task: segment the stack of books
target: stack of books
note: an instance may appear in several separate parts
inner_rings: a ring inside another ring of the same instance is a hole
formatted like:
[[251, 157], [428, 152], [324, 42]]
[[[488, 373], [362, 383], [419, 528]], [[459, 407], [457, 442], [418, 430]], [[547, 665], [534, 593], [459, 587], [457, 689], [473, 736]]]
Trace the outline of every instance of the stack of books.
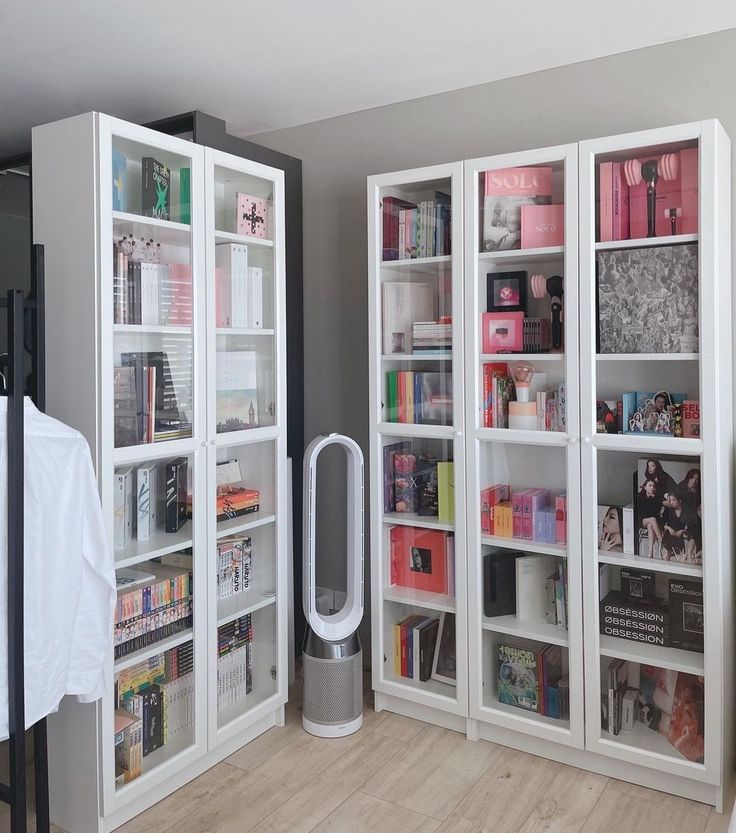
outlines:
[[223, 625], [218, 628], [218, 652], [217, 669], [218, 691], [218, 710], [242, 701], [253, 690], [253, 631], [251, 615], [247, 614]]
[[569, 679], [564, 671], [563, 658], [563, 649], [558, 645], [509, 644], [499, 643], [497, 650], [498, 672], [498, 698], [500, 703], [522, 709], [556, 719], [569, 720]]
[[412, 353], [437, 354], [446, 354], [452, 352], [452, 322], [443, 316], [439, 321], [419, 322], [414, 322], [412, 330]]
[[252, 538], [234, 535], [219, 540], [217, 546], [217, 599], [224, 599], [243, 592], [250, 587], [251, 579], [252, 553]]

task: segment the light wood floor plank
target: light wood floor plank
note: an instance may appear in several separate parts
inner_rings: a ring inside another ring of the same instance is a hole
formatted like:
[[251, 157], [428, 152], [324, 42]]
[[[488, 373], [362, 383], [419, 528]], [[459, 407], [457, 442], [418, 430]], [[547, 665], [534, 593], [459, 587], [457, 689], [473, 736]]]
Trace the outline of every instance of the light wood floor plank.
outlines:
[[274, 727], [258, 737], [226, 759], [227, 763], [242, 770], [249, 771], [254, 771], [268, 759], [280, 751], [304, 733], [300, 723], [292, 721], [281, 727]]
[[730, 813], [720, 814], [717, 813], [712, 809], [708, 819], [705, 830], [705, 833], [728, 833], [729, 826], [731, 818]]
[[[316, 767], [311, 774], [316, 777], [255, 827], [251, 833], [308, 833], [355, 793], [371, 776], [399, 754], [403, 747], [399, 742], [376, 733], [361, 733], [359, 742], [355, 744], [329, 767], [320, 772]], [[321, 741], [328, 744], [334, 741]]]
[[441, 822], [421, 815], [369, 795], [362, 791], [358, 791], [342, 804], [314, 829], [311, 833], [434, 833]]
[[582, 829], [582, 833], [645, 833], [703, 833], [710, 814], [710, 807], [664, 793], [610, 779]]
[[421, 732], [426, 729], [428, 724], [418, 720], [395, 714], [383, 712], [385, 716], [384, 720], [376, 725], [373, 730], [399, 741], [403, 743], [410, 743]]
[[564, 766], [556, 775], [540, 800], [535, 806], [518, 833], [578, 833], [581, 829], [606, 786], [608, 781], [606, 777], [570, 767]]
[[[501, 748], [489, 743], [474, 743], [467, 741], [463, 735], [434, 726], [429, 726], [420, 732], [405, 751], [369, 781], [365, 788], [366, 792], [406, 808], [443, 821], [463, 799], [478, 780], [500, 754]], [[381, 731], [385, 730], [387, 724], [383, 724]]]

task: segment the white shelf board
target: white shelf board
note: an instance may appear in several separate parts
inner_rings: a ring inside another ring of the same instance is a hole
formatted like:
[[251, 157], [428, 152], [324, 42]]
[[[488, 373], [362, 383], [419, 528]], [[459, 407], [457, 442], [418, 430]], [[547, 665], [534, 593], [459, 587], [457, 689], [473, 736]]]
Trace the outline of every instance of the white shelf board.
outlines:
[[152, 645], [128, 655], [120, 659], [115, 661], [114, 670], [116, 674], [128, 668], [146, 660], [151, 657], [193, 640], [193, 631], [191, 627], [179, 633], [161, 640]]
[[380, 262], [380, 268], [386, 271], [427, 273], [431, 274], [446, 271], [445, 267], [451, 268], [452, 258], [451, 254], [437, 257], [423, 258], [404, 259]]
[[456, 612], [456, 601], [454, 596], [424, 591], [418, 589], [402, 587], [395, 585], [391, 585], [383, 589], [383, 600], [387, 601], [425, 608], [437, 611]]
[[193, 728], [175, 737], [159, 748], [142, 759], [141, 774], [138, 778], [116, 789], [116, 796], [121, 797], [127, 791], [139, 786], [143, 779], [151, 779], [160, 777], [155, 771], [160, 767], [168, 763], [175, 757], [194, 744], [194, 732]]
[[698, 439], [639, 433], [615, 434], [600, 434], [593, 435], [592, 440], [594, 447], [604, 450], [615, 450], [656, 454], [661, 453], [668, 453], [686, 455], [702, 454], [703, 448], [702, 440]]
[[538, 641], [567, 647], [569, 643], [567, 630], [548, 623], [545, 618], [526, 620], [519, 620], [514, 614], [495, 617], [482, 617], [482, 628], [492, 632], [506, 634]]
[[218, 327], [216, 330], [216, 336], [273, 336], [275, 332], [273, 329], [257, 328], [222, 328]]
[[650, 645], [600, 634], [600, 655], [630, 661], [702, 676], [704, 672], [704, 655], [700, 653], [665, 647]]
[[402, 436], [420, 438], [454, 439], [455, 435], [455, 429], [451, 426], [382, 422], [377, 425], [378, 432], [383, 435], [394, 436]]
[[272, 240], [245, 235], [241, 235], [225, 231], [215, 230], [215, 240], [216, 244], [223, 243], [235, 243], [243, 245], [269, 248], [273, 248], [273, 242]]
[[123, 447], [114, 449], [114, 462], [115, 466], [140, 463], [145, 461], [189, 455], [195, 451], [199, 444], [195, 438], [183, 438], [185, 439], [170, 440]]
[[570, 442], [567, 434], [563, 432], [493, 428], [476, 428], [475, 433], [477, 440], [488, 441], [549, 446], [565, 446]]
[[560, 557], [567, 557], [567, 549], [565, 545], [551, 544], [516, 538], [509, 538], [487, 535], [481, 535], [481, 543], [484, 545], [494, 546], [522, 552], [554, 555]]
[[277, 602], [275, 593], [268, 593], [249, 588], [249, 589], [217, 601], [217, 623], [218, 627], [237, 618], [254, 612]]
[[384, 663], [384, 680], [388, 683], [406, 689], [406, 698], [412, 701], [412, 691], [424, 691], [440, 697], [445, 698], [453, 703], [457, 703], [457, 691], [455, 686], [431, 678], [425, 682], [395, 675], [389, 667], [388, 663]]
[[383, 520], [384, 524], [409, 526], [429, 529], [433, 529], [450, 531], [454, 530], [454, 524], [440, 521], [438, 517], [434, 516], [422, 516], [415, 513], [392, 512], [383, 514]]
[[602, 354], [600, 353], [595, 356], [597, 362], [619, 362], [623, 361], [628, 362], [657, 361], [698, 361], [700, 357], [700, 353], [606, 353]]
[[148, 325], [138, 324], [113, 324], [113, 332], [117, 334], [151, 334], [192, 336], [192, 328], [189, 326]]
[[442, 361], [447, 362], [453, 360], [452, 351], [444, 352], [433, 352], [405, 354], [384, 354], [380, 357], [383, 362], [398, 362], [425, 361]]
[[257, 512], [222, 521], [217, 522], [217, 528], [216, 535], [218, 540], [227, 536], [244, 532], [262, 526], [274, 523], [277, 517], [272, 513], [267, 513]]
[[481, 363], [513, 362], [518, 361], [528, 361], [534, 364], [541, 362], [551, 362], [564, 361], [565, 357], [565, 352], [549, 352], [547, 353], [494, 353], [488, 354], [480, 353], [479, 358]]
[[696, 767], [703, 768], [703, 766], [690, 761], [672, 745], [668, 742], [666, 738], [655, 730], [649, 728], [641, 722], [637, 722], [634, 729], [621, 732], [617, 735], [612, 736], [602, 730], [599, 743], [613, 747], [625, 746], [640, 751], [672, 758], [676, 760], [686, 762]]
[[570, 735], [570, 724], [569, 720], [565, 720], [557, 719], [531, 711], [502, 703], [494, 696], [489, 698], [486, 694], [484, 697], [483, 708], [499, 712], [517, 719], [522, 724], [528, 726], [541, 725], [558, 730], [562, 734]]
[[673, 561], [666, 561], [637, 556], [627, 553], [599, 551], [598, 556], [599, 563], [607, 563], [622, 567], [632, 566], [639, 568], [676, 575], [696, 577], [703, 577], [703, 566]]
[[217, 711], [218, 730], [227, 727], [228, 725], [252, 712], [264, 703], [275, 696], [275, 692], [267, 692], [254, 690], [238, 702], [225, 706]]
[[126, 547], [115, 550], [115, 569], [129, 567], [152, 558], [160, 557], [193, 546], [192, 520], [188, 520], [178, 532], [168, 533], [162, 527], [158, 527], [148, 541], [132, 540]]
[[153, 238], [156, 243], [184, 246], [189, 246], [191, 241], [191, 225], [125, 212], [113, 211], [113, 233], [116, 238], [126, 234], [132, 234], [137, 238], [142, 237], [148, 239]]
[[698, 240], [698, 233], [688, 234], [672, 235], [649, 238], [639, 238], [614, 241], [598, 242], [595, 245], [595, 251], [616, 250], [638, 248], [647, 248], [697, 242]]
[[223, 432], [216, 434], [215, 443], [217, 447], [232, 447], [266, 441], [275, 440], [279, 435], [279, 428], [276, 426], [264, 426], [253, 428], [233, 431]]
[[480, 263], [513, 261], [518, 260], [525, 263], [543, 262], [555, 258], [562, 258], [564, 255], [564, 246], [548, 246], [550, 247], [505, 250], [488, 252], [479, 252], [478, 257]]

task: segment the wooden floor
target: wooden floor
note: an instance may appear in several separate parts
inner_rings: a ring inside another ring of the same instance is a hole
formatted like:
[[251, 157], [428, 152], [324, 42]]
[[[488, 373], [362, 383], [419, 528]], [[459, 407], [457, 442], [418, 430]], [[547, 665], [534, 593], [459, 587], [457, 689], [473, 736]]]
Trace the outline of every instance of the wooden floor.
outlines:
[[[320, 740], [302, 732], [298, 690], [287, 707], [286, 725], [272, 730], [121, 828], [120, 833], [408, 833], [726, 833], [729, 816], [719, 816], [707, 806], [627, 784], [482, 741], [472, 744], [460, 734], [385, 712], [378, 714], [367, 703], [364, 729], [349, 738]], [[0, 811], [0, 832], [9, 830], [7, 809]]]

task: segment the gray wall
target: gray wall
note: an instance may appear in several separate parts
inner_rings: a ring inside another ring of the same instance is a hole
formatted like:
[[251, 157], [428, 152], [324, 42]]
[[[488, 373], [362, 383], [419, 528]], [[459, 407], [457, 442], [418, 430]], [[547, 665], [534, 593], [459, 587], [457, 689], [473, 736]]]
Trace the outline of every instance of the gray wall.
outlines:
[[[338, 430], [356, 438], [368, 453], [366, 185], [367, 175], [662, 126], [717, 116], [736, 143], [736, 102], [733, 91], [736, 74], [736, 30], [719, 33], [393, 105], [248, 138], [303, 160], [304, 230], [305, 429], [307, 439], [322, 431]], [[319, 520], [325, 563], [338, 563], [341, 542], [335, 521], [344, 489], [337, 481], [322, 489], [326, 508]], [[412, 60], [412, 52], [397, 57], [397, 68]], [[340, 568], [334, 567], [335, 583], [343, 582]]]

